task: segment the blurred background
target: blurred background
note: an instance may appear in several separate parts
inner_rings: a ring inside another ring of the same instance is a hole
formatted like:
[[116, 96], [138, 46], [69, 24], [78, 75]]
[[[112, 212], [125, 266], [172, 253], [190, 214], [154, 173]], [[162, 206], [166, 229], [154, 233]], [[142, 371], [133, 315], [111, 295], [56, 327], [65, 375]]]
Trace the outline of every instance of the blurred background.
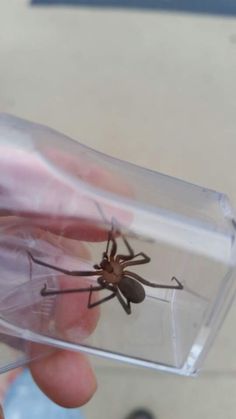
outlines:
[[[221, 1], [125, 0], [74, 0], [68, 1], [20, 0], [0, 0], [0, 110], [52, 127], [91, 147], [116, 157], [210, 188], [227, 193], [236, 207], [236, 3], [230, 0]], [[209, 354], [201, 375], [197, 378], [182, 378], [93, 359], [98, 374], [98, 390], [95, 397], [82, 409], [88, 419], [122, 419], [129, 410], [140, 405], [148, 407], [161, 419], [197, 419], [201, 416], [216, 419], [234, 419], [236, 412], [236, 338], [234, 334], [236, 309], [234, 304]]]

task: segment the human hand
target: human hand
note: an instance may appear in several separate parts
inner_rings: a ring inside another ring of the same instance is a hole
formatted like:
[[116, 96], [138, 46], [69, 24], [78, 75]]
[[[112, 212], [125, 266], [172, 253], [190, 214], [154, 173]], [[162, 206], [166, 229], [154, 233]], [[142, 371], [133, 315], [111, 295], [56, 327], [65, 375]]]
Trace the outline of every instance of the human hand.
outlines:
[[[33, 234], [37, 244], [37, 238], [44, 245], [53, 241], [60, 240], [60, 245], [65, 237], [69, 239], [75, 235], [79, 237], [86, 233], [81, 227], [81, 219], [69, 221], [65, 218], [54, 216], [45, 216], [45, 207], [50, 206], [49, 197], [38, 203], [37, 208], [33, 205], [25, 206], [30, 195], [34, 201], [31, 179], [37, 180], [37, 193], [43, 188], [45, 178], [48, 174], [38, 169], [37, 160], [33, 162], [31, 157], [27, 166], [27, 160], [21, 165], [20, 159], [15, 157], [12, 149], [10, 162], [3, 160], [4, 155], [0, 152], [0, 179], [11, 179], [12, 190], [2, 188], [0, 194], [0, 203], [6, 200], [8, 207], [4, 206], [0, 223], [13, 227], [8, 230], [8, 235], [23, 236], [28, 231]], [[95, 375], [87, 358], [84, 354], [59, 350], [55, 350], [47, 355], [31, 363], [30, 369], [34, 379], [43, 392], [57, 404], [67, 407], [73, 407], [80, 406], [88, 401], [94, 393], [97, 385]], [[63, 319], [64, 323], [66, 318], [71, 323], [78, 324], [80, 319], [80, 313], [78, 309], [78, 295], [69, 296], [70, 300], [70, 320], [67, 313]], [[95, 328], [100, 313], [94, 310], [87, 314], [87, 319], [82, 323], [88, 334]], [[70, 250], [73, 254], [85, 252], [85, 249], [73, 240], [74, 244], [70, 244]], [[87, 240], [99, 239], [99, 231], [95, 232], [91, 227], [86, 230]], [[54, 179], [50, 179], [56, 183], [59, 198], [65, 196], [65, 191], [61, 195], [59, 190], [65, 187], [61, 185]], [[66, 192], [69, 200], [70, 190]], [[17, 204], [17, 197], [21, 199]], [[38, 346], [34, 348], [38, 353]]]
[[[19, 132], [4, 120], [4, 130], [1, 131], [1, 117], [0, 119], [0, 219], [9, 226], [13, 220], [14, 227], [9, 234], [15, 234], [15, 231], [34, 231], [34, 236], [45, 242], [58, 239], [62, 240], [80, 239], [84, 241], [98, 241], [106, 239], [107, 233], [84, 220], [85, 213], [90, 220], [97, 209], [92, 201], [83, 194], [76, 193], [67, 178], [59, 177], [47, 160], [43, 160], [41, 155], [34, 151], [31, 146], [23, 147], [17, 143], [17, 148], [10, 140], [20, 134], [22, 138], [22, 128]], [[80, 406], [88, 401], [94, 393], [97, 385], [95, 375], [85, 354], [56, 350], [46, 356], [31, 363], [30, 370], [36, 382], [45, 394], [55, 402], [65, 407], [73, 407]], [[67, 170], [76, 177], [84, 180], [95, 186], [102, 186], [107, 190], [119, 190], [123, 187], [113, 179], [106, 172], [95, 166], [88, 168], [83, 161], [76, 156], [61, 152], [52, 146], [51, 151], [49, 147], [48, 156], [60, 163], [63, 170]], [[83, 321], [83, 326], [87, 334], [92, 333], [97, 323], [99, 316], [99, 309], [94, 309], [86, 311], [86, 317]], [[84, 297], [74, 295], [69, 305], [70, 311], [68, 322], [76, 324], [80, 323], [80, 314], [78, 310], [78, 299]], [[70, 246], [70, 250], [76, 253], [86, 251], [74, 240]], [[4, 136], [10, 129], [11, 135], [6, 143]], [[34, 139], [35, 132], [30, 128], [29, 130]], [[124, 186], [122, 193], [129, 193]], [[27, 135], [27, 122], [25, 125]]]

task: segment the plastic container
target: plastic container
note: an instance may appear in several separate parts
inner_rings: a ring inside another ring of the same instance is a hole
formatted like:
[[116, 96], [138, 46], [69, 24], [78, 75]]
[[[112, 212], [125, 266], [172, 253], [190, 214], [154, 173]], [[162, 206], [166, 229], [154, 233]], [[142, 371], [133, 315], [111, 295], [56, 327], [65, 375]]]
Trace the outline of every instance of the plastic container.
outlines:
[[[120, 161], [90, 149], [48, 128], [2, 114], [0, 118], [0, 153], [1, 157], [0, 204], [0, 331], [2, 335], [2, 371], [44, 354], [42, 347], [31, 342], [80, 351], [134, 364], [187, 375], [193, 374], [199, 369], [212, 341], [229, 307], [235, 292], [235, 224], [233, 212], [226, 195]], [[90, 287], [98, 287], [97, 281], [100, 276], [104, 278], [100, 264], [105, 252], [110, 257], [113, 247], [113, 253], [129, 256], [120, 259], [118, 264], [123, 266], [123, 275], [116, 284], [109, 282], [110, 289], [89, 292]], [[140, 277], [154, 284], [160, 284], [168, 287], [177, 285], [176, 278], [184, 289], [169, 289], [143, 285], [146, 295], [142, 302], [127, 304], [127, 298], [138, 301], [143, 298]], [[89, 297], [92, 304], [112, 294], [113, 298], [92, 308], [88, 307]], [[46, 295], [41, 294], [75, 288], [80, 292]], [[54, 268], [70, 271], [79, 271], [79, 275], [65, 275]], [[80, 271], [101, 271], [96, 275], [84, 277]], [[129, 264], [144, 258], [143, 253], [149, 257], [144, 264]], [[127, 271], [137, 274], [128, 280], [130, 288], [127, 292]], [[111, 242], [106, 245], [110, 233]], [[88, 290], [81, 292], [82, 287]]]

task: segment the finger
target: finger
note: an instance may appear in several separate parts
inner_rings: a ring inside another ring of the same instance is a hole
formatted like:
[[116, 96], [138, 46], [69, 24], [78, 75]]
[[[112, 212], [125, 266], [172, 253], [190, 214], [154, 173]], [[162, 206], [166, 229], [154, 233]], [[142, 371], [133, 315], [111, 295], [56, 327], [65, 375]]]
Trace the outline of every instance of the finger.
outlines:
[[30, 368], [33, 378], [42, 391], [52, 400], [56, 403], [64, 407], [72, 408], [81, 406], [90, 400], [96, 390], [97, 386], [96, 379], [89, 362], [86, 356], [79, 353], [57, 350], [57, 351], [41, 359], [31, 363]]
[[2, 407], [0, 405], [0, 419], [4, 419], [4, 415]]
[[[89, 281], [84, 278], [63, 277], [59, 279], [60, 287], [60, 291], [72, 289], [79, 290], [76, 292], [61, 294], [57, 295], [57, 298], [55, 310], [55, 331], [58, 337], [66, 339], [79, 344], [84, 343], [84, 340], [89, 337], [95, 329], [99, 320], [100, 313], [100, 309], [98, 306], [91, 308], [88, 307], [89, 292], [80, 292], [81, 290], [90, 288], [91, 281]], [[93, 292], [93, 301], [99, 298], [99, 292]]]
[[[46, 395], [59, 405], [66, 407], [75, 407], [80, 406], [88, 401], [92, 396], [96, 389], [96, 380], [88, 360], [85, 355], [61, 350], [58, 350], [53, 353], [32, 363], [31, 366], [31, 372], [37, 384]], [[57, 295], [55, 303], [53, 322], [49, 322], [50, 329], [47, 333], [53, 333], [54, 338], [61, 340], [68, 340], [79, 344], [83, 343], [95, 329], [98, 321], [100, 312], [98, 307], [91, 309], [88, 308], [88, 292], [84, 293], [77, 293]], [[67, 277], [59, 275], [58, 280], [58, 285], [61, 290], [71, 288], [82, 288], [89, 285], [84, 278]], [[31, 352], [32, 358], [41, 354], [41, 345], [34, 344]]]
[[[58, 150], [53, 150], [53, 158], [50, 149], [44, 149], [44, 156], [34, 150], [14, 148], [10, 146], [1, 146], [0, 161], [1, 172], [0, 187], [1, 205], [0, 210], [1, 214], [9, 214], [32, 218], [41, 216], [58, 219], [64, 218], [78, 220], [84, 219], [103, 222], [95, 203], [101, 193], [108, 192], [124, 197], [131, 197], [131, 188], [117, 175], [112, 174], [101, 166], [96, 165], [93, 161], [84, 161], [79, 154], [75, 156]], [[103, 211], [109, 222], [111, 215], [125, 220], [128, 215], [126, 211], [102, 203]]]
[[33, 216], [29, 213], [28, 216], [20, 217], [10, 216], [9, 215], [0, 217], [1, 233], [10, 236], [16, 235], [18, 236], [22, 235], [22, 237], [31, 232], [34, 237], [36, 235], [40, 237], [44, 235], [52, 233], [56, 237], [58, 241], [62, 240], [66, 238], [76, 240], [94, 242], [103, 241], [107, 239], [107, 231], [105, 226], [100, 226], [98, 224], [78, 219], [70, 219], [59, 217]]

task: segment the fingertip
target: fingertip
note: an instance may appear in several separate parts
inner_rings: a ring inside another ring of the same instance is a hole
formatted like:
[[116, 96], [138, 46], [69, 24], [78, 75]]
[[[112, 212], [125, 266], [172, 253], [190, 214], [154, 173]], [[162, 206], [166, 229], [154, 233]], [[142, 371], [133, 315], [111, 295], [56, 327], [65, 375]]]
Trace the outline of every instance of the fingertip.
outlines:
[[53, 401], [62, 407], [71, 408], [79, 407], [88, 402], [96, 391], [97, 385], [96, 379], [88, 359], [85, 355], [73, 352], [59, 350], [42, 359], [36, 361], [31, 364], [30, 368], [33, 378], [41, 390]]

